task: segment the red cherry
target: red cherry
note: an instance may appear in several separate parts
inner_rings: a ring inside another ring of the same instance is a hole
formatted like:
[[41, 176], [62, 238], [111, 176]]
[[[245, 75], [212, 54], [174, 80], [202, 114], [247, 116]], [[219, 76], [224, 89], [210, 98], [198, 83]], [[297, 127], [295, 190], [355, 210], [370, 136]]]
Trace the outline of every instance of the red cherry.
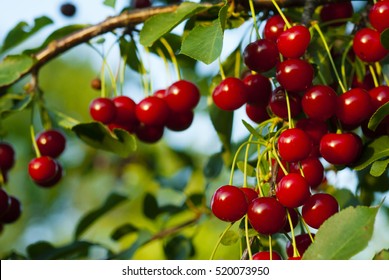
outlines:
[[92, 118], [96, 121], [102, 122], [102, 123], [106, 124], [110, 123], [115, 119], [116, 113], [116, 108], [112, 100], [108, 98], [106, 98], [101, 97], [93, 100], [92, 101], [89, 106], [89, 111]]
[[[308, 248], [312, 243], [312, 241], [309, 235], [310, 234], [301, 234], [295, 236], [296, 246], [300, 256], [304, 256], [303, 255]], [[293, 247], [291, 242], [289, 240], [286, 245], [286, 251], [287, 255], [289, 258], [293, 258]], [[314, 238], [315, 234], [311, 233], [312, 238]]]
[[253, 121], [257, 123], [260, 123], [264, 121], [269, 119], [269, 116], [267, 110], [265, 106], [247, 103], [246, 106], [246, 113], [249, 118]]
[[368, 92], [370, 96], [373, 109], [375, 111], [380, 107], [386, 103], [389, 102], [389, 86], [385, 85], [381, 85], [372, 89]]
[[289, 173], [283, 177], [277, 185], [276, 190], [276, 195], [279, 202], [286, 207], [293, 208], [299, 207], [305, 203], [310, 196], [310, 189], [308, 184], [304, 177], [299, 174], [295, 173]]
[[[286, 119], [288, 118], [288, 113], [285, 90], [281, 87], [277, 87], [272, 93], [269, 103], [270, 110], [277, 116], [281, 118]], [[290, 105], [291, 117], [293, 118], [297, 116], [301, 111], [301, 100], [299, 95], [295, 93], [291, 92], [288, 92], [289, 101]]]
[[335, 114], [336, 108], [337, 97], [336, 93], [331, 87], [323, 85], [317, 85], [308, 89], [305, 93], [302, 99], [302, 108], [305, 113], [309, 118], [324, 121], [331, 117]]
[[325, 193], [318, 193], [311, 196], [305, 203], [302, 208], [302, 215], [306, 223], [311, 227], [317, 229], [330, 217], [339, 211], [339, 206], [337, 201], [332, 195]]
[[308, 157], [311, 151], [312, 143], [308, 135], [302, 130], [298, 128], [291, 128], [293, 129], [288, 129], [282, 132], [279, 137], [278, 142], [278, 150], [280, 155], [283, 160], [290, 162], [299, 161], [304, 159]]
[[155, 96], [150, 96], [145, 98], [140, 102], [136, 106], [135, 110], [136, 116], [138, 120], [146, 125], [161, 126], [165, 125], [167, 120], [169, 116], [170, 111], [169, 107], [166, 102], [162, 99]]
[[[269, 40], [273, 41], [275, 44], [280, 34], [284, 31], [285, 23], [283, 19], [280, 15], [274, 15], [267, 20], [264, 29], [264, 37]], [[291, 19], [287, 18], [289, 22], [289, 20]]]
[[310, 157], [308, 158], [303, 160], [298, 163], [292, 163], [290, 166], [290, 172], [293, 173], [299, 173], [300, 175], [300, 171], [299, 167], [300, 165], [303, 172], [306, 181], [311, 188], [316, 188], [322, 183], [324, 175], [324, 168], [322, 164], [318, 158], [314, 157]]
[[48, 156], [54, 158], [55, 158], [62, 154], [62, 153], [65, 149], [66, 143], [66, 139], [65, 137], [60, 131], [56, 130], [47, 130], [40, 133], [37, 137], [36, 142], [38, 146], [38, 148], [42, 156]]
[[[331, 3], [323, 5], [323, 6], [320, 12], [320, 17], [322, 22], [326, 22], [343, 19], [347, 19], [352, 17], [353, 13], [353, 7], [351, 3], [352, 2], [342, 2], [340, 3]], [[338, 26], [343, 24], [346, 22], [339, 22], [330, 24], [332, 26]]]
[[243, 55], [244, 63], [250, 70], [258, 72], [265, 72], [273, 68], [279, 60], [279, 55], [276, 44], [270, 40], [264, 39], [260, 39], [247, 45], [244, 50]]
[[48, 182], [54, 179], [58, 172], [59, 168], [57, 163], [53, 158], [46, 156], [40, 156], [42, 157], [35, 158], [31, 160], [28, 166], [28, 170], [29, 174], [33, 181], [37, 183], [38, 184], [42, 183], [43, 184]]
[[134, 0], [133, 2], [134, 8], [138, 8], [137, 9], [150, 7], [152, 4], [151, 0]]
[[244, 187], [240, 190], [244, 193], [249, 204], [255, 199], [258, 198], [258, 193], [253, 189], [248, 187]]
[[120, 125], [122, 125], [132, 127], [136, 126], [139, 122], [135, 114], [136, 104], [130, 97], [124, 96], [117, 96], [112, 99], [112, 100], [116, 108], [116, 116], [113, 122], [114, 123]]
[[49, 188], [55, 186], [61, 179], [63, 175], [63, 170], [61, 164], [60, 165], [57, 161], [56, 163], [57, 163], [58, 170], [56, 174], [51, 180], [45, 181], [33, 181], [39, 186], [45, 188]]
[[380, 39], [380, 34], [378, 31], [368, 28], [362, 28], [354, 35], [353, 42], [353, 49], [355, 53], [362, 61], [367, 62], [376, 62], [382, 60], [389, 52], [389, 50], [386, 50], [382, 45]]
[[272, 87], [269, 78], [266, 77], [260, 74], [248, 74], [243, 80], [243, 81], [247, 86], [247, 102], [251, 104], [253, 104], [265, 106], [268, 104], [271, 94], [272, 90]]
[[164, 127], [160, 126], [146, 125], [142, 123], [136, 128], [135, 132], [138, 139], [143, 142], [150, 143], [155, 143], [161, 139], [163, 135], [164, 131]]
[[11, 202], [10, 198], [6, 192], [2, 189], [0, 187], [0, 217], [4, 214], [5, 214], [9, 207]]
[[232, 77], [228, 77], [221, 82], [213, 91], [212, 96], [214, 102], [216, 106], [223, 110], [230, 111], [235, 110], [244, 105], [247, 101], [247, 86], [243, 82], [243, 81], [237, 78]]
[[359, 78], [357, 74], [355, 73], [352, 80], [351, 88], [361, 88], [368, 91], [373, 88], [375, 87], [374, 80], [370, 71], [370, 70], [367, 69], [364, 77], [360, 78]]
[[282, 260], [282, 258], [280, 254], [273, 250], [271, 253], [268, 251], [264, 251], [255, 253], [252, 257], [253, 260]]
[[166, 123], [166, 127], [171, 130], [176, 131], [181, 131], [185, 130], [190, 127], [192, 123], [194, 118], [194, 114], [193, 111], [177, 112], [173, 112], [173, 110], [170, 114]]
[[378, 32], [382, 32], [387, 28], [389, 28], [389, 1], [382, 1], [374, 4], [369, 13], [369, 20], [371, 24]]
[[19, 219], [19, 218], [21, 215], [21, 210], [22, 212], [20, 201], [16, 198], [12, 196], [9, 196], [10, 200], [10, 204], [8, 209], [4, 215], [0, 217], [0, 223], [7, 224], [13, 223], [14, 222]]
[[296, 128], [298, 128], [302, 130], [306, 133], [307, 133], [310, 138], [312, 141], [313, 145], [317, 145], [319, 144], [321, 139], [324, 135], [328, 133], [328, 127], [326, 123], [325, 122], [311, 119], [300, 119], [296, 124]]
[[289, 59], [284, 61], [277, 65], [276, 78], [277, 80], [284, 89], [288, 91], [302, 91], [306, 89], [311, 86], [314, 75], [314, 70], [311, 64], [304, 60], [298, 59]]
[[191, 111], [196, 107], [199, 102], [200, 98], [200, 94], [199, 90], [196, 85], [191, 82], [184, 80], [179, 80], [171, 85], [166, 91], [165, 96], [165, 100], [167, 104], [172, 111], [179, 112]]
[[350, 164], [354, 162], [358, 159], [361, 154], [363, 145], [362, 146], [362, 141], [359, 136], [353, 133], [346, 133], [340, 134], [330, 133], [323, 136], [320, 143], [320, 152], [324, 159], [328, 162], [332, 164], [339, 165], [346, 165]]
[[156, 91], [155, 91], [153, 95], [162, 99], [164, 99], [167, 93], [166, 89], [160, 89]]
[[240, 220], [247, 212], [248, 204], [246, 196], [243, 191], [239, 188], [231, 185], [224, 185], [216, 190], [212, 197], [211, 202], [211, 208], [214, 215], [222, 221], [233, 222]]
[[337, 97], [336, 114], [337, 118], [345, 125], [356, 126], [360, 125], [363, 121], [370, 117], [372, 112], [372, 108], [371, 99], [367, 91], [359, 88], [355, 88], [348, 91]]
[[15, 152], [12, 146], [9, 144], [5, 142], [0, 142], [0, 170], [2, 171], [6, 171], [10, 170], [13, 166], [15, 162]]
[[286, 221], [286, 211], [283, 205], [278, 202], [275, 198], [271, 197], [259, 197], [252, 201], [249, 205], [247, 213], [249, 221], [253, 228], [258, 232], [262, 234], [274, 234], [281, 231], [285, 225]]
[[282, 32], [279, 36], [277, 42], [277, 46], [279, 51], [284, 57], [289, 58], [298, 58], [302, 56], [305, 52], [310, 42], [311, 38], [309, 30], [307, 27], [300, 25], [296, 25]]

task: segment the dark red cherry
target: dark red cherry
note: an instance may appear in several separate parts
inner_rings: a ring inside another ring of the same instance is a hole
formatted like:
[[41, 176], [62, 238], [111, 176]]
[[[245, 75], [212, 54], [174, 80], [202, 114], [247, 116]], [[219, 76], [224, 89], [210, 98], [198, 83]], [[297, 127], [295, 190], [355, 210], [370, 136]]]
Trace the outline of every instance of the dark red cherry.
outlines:
[[240, 190], [244, 193], [249, 204], [255, 199], [258, 197], [258, 192], [253, 189], [248, 187], [244, 187]]
[[[288, 110], [285, 90], [281, 87], [277, 87], [272, 93], [269, 103], [270, 111], [271, 109], [272, 113], [281, 118], [287, 119], [288, 117]], [[290, 105], [291, 117], [293, 118], [297, 116], [301, 111], [301, 99], [299, 95], [293, 92], [288, 92], [289, 101]]]
[[305, 203], [302, 208], [302, 215], [306, 223], [311, 227], [317, 229], [330, 217], [339, 211], [339, 206], [337, 201], [332, 195], [325, 193], [318, 193], [311, 196]]
[[[308, 233], [304, 234], [296, 235], [295, 238], [297, 250], [299, 252], [300, 258], [301, 260], [301, 257], [312, 243], [312, 241]], [[289, 240], [286, 245], [286, 252], [289, 260], [289, 258], [293, 258], [293, 246], [291, 242]], [[315, 234], [311, 233], [312, 238], [316, 237], [315, 236]]]
[[358, 126], [365, 120], [371, 116], [373, 109], [371, 102], [371, 99], [367, 91], [359, 88], [355, 88], [348, 91], [337, 97], [336, 114], [337, 117], [343, 124], [353, 126]]
[[93, 100], [92, 101], [89, 106], [89, 111], [92, 118], [96, 121], [103, 122], [101, 123], [108, 124], [115, 120], [116, 112], [116, 108], [112, 100], [108, 98], [106, 98], [101, 97]]
[[381, 85], [372, 89], [368, 92], [370, 96], [373, 109], [375, 111], [380, 107], [386, 103], [389, 102], [389, 86], [385, 85]]
[[302, 107], [304, 112], [309, 118], [324, 121], [328, 119], [334, 115], [336, 111], [336, 107], [337, 97], [336, 93], [331, 87], [323, 85], [316, 85], [309, 88], [305, 93], [302, 99]]
[[389, 50], [385, 49], [382, 45], [380, 39], [380, 33], [377, 31], [370, 28], [362, 28], [354, 35], [353, 42], [353, 49], [355, 53], [362, 61], [367, 62], [376, 62], [382, 60], [389, 52]]
[[64, 135], [60, 131], [56, 130], [47, 130], [40, 133], [37, 137], [36, 142], [38, 146], [38, 148], [42, 156], [48, 156], [54, 158], [55, 158], [62, 154], [62, 153], [65, 149], [66, 143], [66, 139]]
[[166, 91], [165, 96], [165, 100], [167, 104], [172, 111], [179, 112], [191, 111], [196, 107], [199, 102], [200, 98], [200, 94], [199, 90], [195, 84], [186, 80], [179, 80], [171, 85]]
[[223, 110], [232, 111], [237, 109], [244, 105], [247, 101], [247, 86], [243, 82], [243, 81], [237, 78], [233, 77], [228, 77], [221, 82], [213, 91], [212, 96], [214, 102], [216, 106]]
[[[274, 15], [267, 20], [264, 29], [264, 37], [267, 39], [272, 41], [276, 43], [279, 36], [284, 30], [285, 26], [285, 23], [283, 19], [280, 15]], [[286, 19], [290, 20], [289, 18]]]
[[15, 152], [12, 146], [8, 143], [4, 142], [0, 142], [0, 170], [5, 171], [6, 171], [10, 170], [13, 166], [15, 162]]
[[253, 253], [252, 259], [255, 260], [282, 260], [282, 258], [280, 254], [273, 250], [271, 253], [268, 251], [264, 251], [258, 252], [254, 254]]
[[150, 96], [145, 98], [136, 105], [135, 112], [136, 116], [138, 120], [146, 125], [161, 126], [165, 125], [167, 120], [169, 116], [170, 110], [167, 104], [164, 99], [159, 98], [155, 96]]
[[134, 0], [133, 2], [134, 8], [140, 9], [138, 8], [146, 8], [151, 6], [152, 4], [151, 0]]
[[300, 25], [296, 25], [282, 32], [279, 36], [277, 42], [277, 46], [279, 51], [284, 57], [289, 58], [298, 58], [302, 56], [305, 52], [310, 42], [311, 38], [309, 30], [307, 27]]
[[298, 59], [289, 59], [282, 62], [277, 65], [276, 78], [277, 80], [284, 89], [288, 91], [294, 91], [296, 92], [305, 90], [312, 85], [312, 81], [314, 77], [314, 70], [311, 64], [304, 60]]
[[119, 125], [130, 126], [136, 126], [139, 122], [135, 114], [136, 104], [130, 97], [126, 96], [117, 96], [112, 99], [112, 100], [116, 108], [116, 116], [113, 122], [114, 123]]
[[382, 1], [374, 4], [369, 13], [369, 19], [370, 23], [378, 32], [382, 32], [387, 28], [389, 28], [389, 1]]
[[302, 170], [303, 171], [304, 177], [308, 184], [311, 188], [316, 188], [322, 183], [324, 176], [324, 168], [322, 164], [318, 158], [316, 157], [310, 157], [308, 158], [303, 160], [298, 163], [294, 163], [290, 164], [290, 172], [292, 173], [296, 173], [300, 174], [300, 165]]
[[166, 123], [166, 127], [171, 130], [176, 131], [181, 131], [185, 130], [190, 127], [192, 123], [194, 118], [194, 114], [193, 111], [178, 112], [174, 112], [172, 111], [169, 115], [168, 119]]
[[266, 77], [260, 74], [248, 74], [243, 80], [243, 81], [247, 86], [247, 102], [251, 104], [261, 105], [266, 107], [268, 103], [271, 95], [272, 89], [272, 87], [269, 78]]
[[9, 196], [10, 200], [10, 204], [8, 209], [4, 215], [0, 217], [0, 223], [4, 224], [8, 224], [13, 223], [18, 220], [21, 215], [21, 210], [22, 212], [20, 201], [16, 198], [12, 196]]
[[35, 158], [29, 162], [28, 169], [29, 174], [33, 181], [39, 184], [40, 183], [46, 183], [54, 179], [58, 172], [59, 168], [57, 162], [52, 158], [47, 156], [43, 156], [41, 157]]
[[0, 217], [4, 214], [5, 214], [9, 207], [11, 202], [10, 198], [6, 192], [1, 188], [0, 189]]
[[320, 152], [323, 158], [328, 162], [332, 164], [339, 165], [347, 165], [351, 164], [357, 160], [360, 156], [362, 151], [362, 147], [363, 147], [361, 138], [357, 135], [353, 133], [344, 133], [340, 134], [330, 133], [323, 136], [320, 143]]
[[278, 150], [280, 155], [283, 160], [290, 162], [294, 162], [302, 160], [308, 157], [311, 151], [312, 145], [310, 138], [307, 133], [302, 130], [298, 128], [294, 128], [290, 129], [287, 129], [280, 134], [277, 145], [278, 145]]
[[160, 126], [146, 125], [142, 123], [136, 128], [135, 132], [138, 139], [143, 142], [148, 143], [155, 143], [161, 139], [164, 133], [164, 126]]
[[321, 139], [324, 135], [328, 133], [328, 126], [325, 122], [311, 119], [299, 119], [296, 124], [296, 128], [298, 128], [302, 130], [306, 133], [307, 133], [310, 138], [312, 141], [313, 145], [317, 145], [319, 144]]
[[[353, 13], [353, 7], [351, 3], [352, 2], [342, 2], [340, 3], [330, 3], [323, 5], [323, 6], [320, 12], [320, 18], [322, 22], [328, 22], [336, 20], [347, 19], [352, 17]], [[339, 21], [341, 22], [336, 22], [329, 24], [332, 26], [338, 26], [343, 24], [347, 22], [345, 22]]]
[[247, 45], [244, 50], [243, 55], [244, 63], [250, 70], [255, 71], [260, 73], [268, 71], [274, 67], [279, 60], [279, 55], [276, 44], [270, 40], [264, 39], [260, 39]]
[[364, 77], [357, 77], [359, 76], [355, 73], [352, 80], [351, 88], [361, 88], [368, 91], [373, 88], [375, 87], [374, 80], [370, 71], [370, 70], [367, 69]]
[[286, 221], [286, 211], [283, 205], [274, 198], [272, 197], [259, 197], [252, 201], [249, 205], [247, 213], [249, 221], [253, 228], [258, 232], [262, 234], [274, 234], [281, 231], [285, 225]]
[[72, 3], [64, 3], [60, 6], [60, 10], [63, 15], [67, 17], [71, 17], [75, 15], [76, 11], [76, 6]]
[[266, 108], [266, 106], [259, 105], [247, 103], [246, 106], [246, 113], [249, 118], [253, 121], [257, 123], [260, 123], [270, 118]]
[[283, 177], [277, 185], [276, 190], [276, 195], [279, 202], [284, 206], [290, 208], [295, 208], [300, 206], [304, 204], [311, 195], [309, 186], [307, 182], [304, 177], [297, 173], [289, 173]]
[[211, 209], [214, 215], [221, 220], [229, 222], [234, 222], [239, 220], [246, 214], [248, 206], [248, 202], [246, 196], [243, 191], [239, 188], [235, 186], [229, 185], [224, 185], [217, 189], [213, 195], [211, 201]]
[[63, 170], [62, 165], [58, 162], [56, 162], [57, 164], [58, 169], [56, 175], [51, 179], [47, 181], [33, 181], [39, 186], [45, 188], [50, 188], [54, 186], [62, 179], [63, 175]]

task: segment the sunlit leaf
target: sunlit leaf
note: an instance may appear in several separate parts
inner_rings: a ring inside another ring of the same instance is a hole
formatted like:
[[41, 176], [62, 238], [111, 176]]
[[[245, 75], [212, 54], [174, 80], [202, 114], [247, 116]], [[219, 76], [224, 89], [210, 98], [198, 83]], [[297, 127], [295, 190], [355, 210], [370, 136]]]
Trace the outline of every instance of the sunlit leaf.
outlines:
[[240, 236], [239, 236], [238, 232], [237, 232], [233, 230], [228, 230], [230, 231], [227, 231], [221, 240], [221, 244], [225, 245], [226, 246], [230, 246], [236, 244], [239, 240]]
[[381, 122], [383, 120], [389, 115], [389, 102], [387, 102], [379, 108], [378, 109], [371, 117], [368, 123], [368, 128], [371, 130], [375, 131], [378, 126]]
[[116, 0], [104, 0], [103, 4], [109, 7], [114, 8], [115, 8], [116, 2]]
[[243, 161], [239, 161], [237, 164], [238, 167], [240, 171], [250, 177], [256, 177], [256, 171], [254, 167], [248, 163], [245, 164]]
[[370, 170], [370, 174], [375, 177], [378, 177], [382, 175], [387, 169], [387, 167], [389, 163], [389, 159], [385, 159], [387, 160], [380, 160], [373, 162], [373, 163]]
[[356, 170], [361, 170], [365, 168], [375, 161], [387, 156], [389, 156], [389, 136], [383, 136], [374, 140], [364, 147], [361, 157], [353, 167]]
[[16, 81], [32, 67], [35, 61], [29, 56], [25, 55], [9, 55], [4, 60], [0, 62], [0, 87], [9, 85]]
[[382, 250], [376, 254], [373, 258], [373, 260], [389, 260], [389, 249], [384, 249]]

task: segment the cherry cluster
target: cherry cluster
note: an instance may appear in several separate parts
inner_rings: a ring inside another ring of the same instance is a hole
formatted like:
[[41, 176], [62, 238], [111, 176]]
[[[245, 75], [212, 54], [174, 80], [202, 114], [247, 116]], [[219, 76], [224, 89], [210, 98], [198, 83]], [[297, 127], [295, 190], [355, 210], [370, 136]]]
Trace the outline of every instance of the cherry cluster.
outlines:
[[134, 133], [140, 141], [148, 143], [154, 143], [161, 139], [163, 135], [165, 127], [173, 131], [183, 131], [190, 127], [193, 121], [194, 115], [193, 109], [196, 107], [200, 99], [200, 92], [196, 85], [186, 80], [180, 80], [170, 85], [167, 89], [159, 90], [155, 91], [153, 95], [146, 97], [137, 104], [134, 100], [127, 96], [117, 96], [113, 98], [101, 97], [94, 99], [90, 104], [89, 111], [92, 118], [106, 125], [112, 130], [116, 128], [124, 129], [130, 133]]
[[0, 142], [0, 197], [0, 233], [1, 233], [5, 224], [9, 224], [14, 222], [18, 220], [21, 214], [21, 204], [19, 200], [15, 197], [9, 194], [3, 189], [3, 185], [7, 184], [8, 173], [14, 165], [15, 161], [15, 152], [12, 146], [8, 143], [4, 142]]

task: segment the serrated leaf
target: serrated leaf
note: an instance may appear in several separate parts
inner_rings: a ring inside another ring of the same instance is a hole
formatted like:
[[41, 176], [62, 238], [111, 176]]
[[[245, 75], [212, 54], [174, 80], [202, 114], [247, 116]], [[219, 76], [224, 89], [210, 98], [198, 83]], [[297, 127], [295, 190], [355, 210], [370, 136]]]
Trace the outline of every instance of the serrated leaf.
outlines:
[[195, 14], [203, 11], [209, 8], [211, 6], [190, 2], [183, 2], [178, 8], [175, 12], [159, 14], [147, 19], [140, 33], [140, 43], [146, 47], [150, 47], [156, 41], [164, 35], [169, 32], [175, 27], [183, 21]]
[[116, 2], [116, 0], [104, 0], [103, 4], [109, 7], [114, 8], [115, 8]]
[[[256, 171], [254, 167], [248, 163], [246, 163], [246, 175], [250, 177], [256, 177]], [[243, 161], [239, 161], [237, 164], [237, 165], [239, 169], [242, 173], [245, 173], [245, 163]]]
[[8, 55], [4, 60], [0, 62], [0, 87], [6, 86], [11, 84], [17, 80], [31, 68], [34, 64], [34, 60], [30, 56], [24, 55]]
[[155, 197], [155, 196], [150, 193], [146, 193], [143, 203], [143, 214], [148, 218], [152, 220], [154, 220], [160, 213], [160, 211], [158, 203]]
[[229, 246], [233, 245], [237, 242], [238, 242], [240, 237], [237, 231], [233, 230], [228, 230], [225, 234], [221, 240], [221, 244], [226, 245], [224, 246]]
[[382, 250], [376, 254], [373, 258], [373, 260], [389, 260], [389, 249], [384, 249]]
[[139, 229], [135, 226], [131, 224], [127, 223], [125, 224], [124, 224], [115, 229], [111, 235], [111, 239], [115, 240], [116, 241], [127, 235], [138, 231]]
[[98, 208], [87, 213], [79, 222], [76, 228], [75, 235], [75, 239], [78, 239], [82, 233], [83, 233], [97, 220], [112, 209], [128, 199], [127, 197], [120, 194], [115, 193], [111, 193], [107, 198], [105, 202]]
[[387, 156], [389, 156], [389, 136], [383, 136], [374, 140], [364, 147], [361, 157], [358, 161], [353, 167], [353, 169], [357, 170], [361, 170], [365, 168], [375, 161]]
[[152, 234], [147, 230], [142, 229], [138, 232], [138, 236], [134, 243], [128, 248], [117, 254], [110, 257], [110, 259], [121, 260], [127, 260], [131, 259], [137, 250], [144, 245], [150, 241], [152, 237]]
[[306, 260], [345, 260], [349, 259], [364, 249], [367, 245], [372, 236], [376, 214], [378, 213], [379, 207], [372, 207], [359, 206], [355, 207], [349, 207], [339, 212], [331, 217], [322, 224], [315, 236], [315, 241], [307, 250], [304, 254], [303, 259]]
[[389, 163], [389, 159], [385, 159], [387, 160], [380, 160], [373, 162], [373, 163], [370, 170], [370, 174], [375, 177], [378, 177], [382, 175], [387, 169], [387, 167]]
[[195, 252], [192, 240], [182, 235], [177, 235], [172, 238], [164, 245], [163, 249], [167, 259], [172, 260], [186, 260], [193, 256]]
[[380, 37], [381, 43], [385, 49], [389, 50], [389, 28], [388, 28], [386, 29], [382, 32], [381, 33]]
[[43, 28], [53, 23], [51, 19], [46, 16], [44, 16], [34, 19], [34, 23], [30, 26], [27, 22], [23, 21], [18, 23], [7, 35], [4, 41], [1, 52], [4, 52], [10, 49], [15, 47], [39, 31]]
[[385, 118], [389, 115], [389, 102], [386, 103], [377, 109], [371, 117], [368, 123], [368, 128], [371, 130], [375, 131], [378, 126], [381, 122]]
[[90, 123], [86, 123], [78, 124], [72, 127], [72, 131], [76, 133], [79, 138], [87, 144], [95, 148], [107, 151], [112, 152], [122, 157], [126, 157], [136, 150], [136, 142], [135, 137], [126, 131], [122, 129], [114, 129], [113, 132], [109, 131], [106, 126], [99, 122], [92, 122]]
[[48, 242], [44, 241], [39, 241], [28, 246], [26, 250], [29, 258], [33, 260], [48, 260], [69, 259], [67, 260], [75, 259], [79, 259], [88, 256], [89, 250], [91, 247], [96, 246], [96, 244], [84, 241], [76, 241], [70, 244], [60, 247], [55, 247]]

